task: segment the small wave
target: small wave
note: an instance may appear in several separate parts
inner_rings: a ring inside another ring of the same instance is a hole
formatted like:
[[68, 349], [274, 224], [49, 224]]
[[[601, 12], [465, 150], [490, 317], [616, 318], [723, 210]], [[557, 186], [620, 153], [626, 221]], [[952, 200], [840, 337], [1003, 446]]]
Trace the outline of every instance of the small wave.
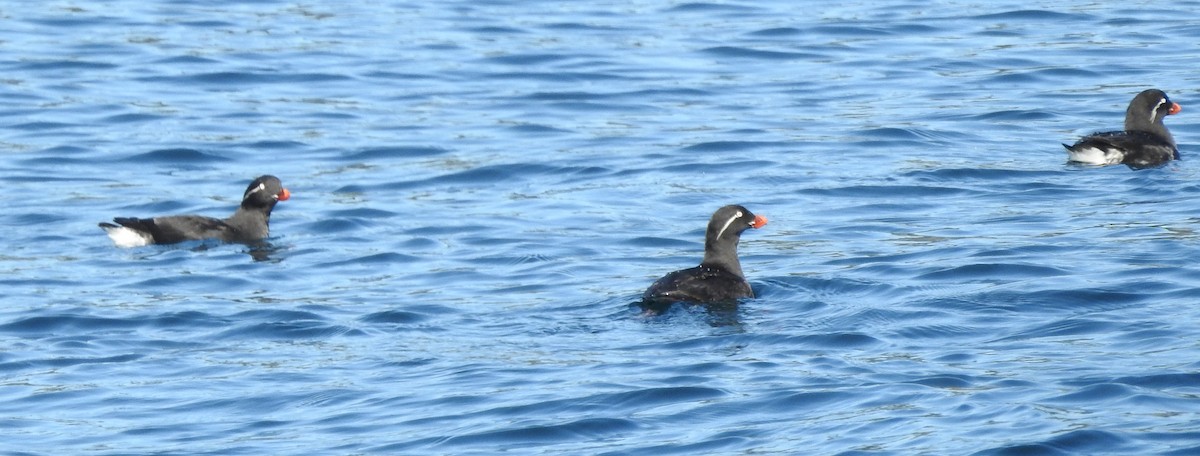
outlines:
[[501, 80], [524, 80], [538, 82], [560, 82], [564, 83], [583, 82], [599, 82], [625, 80], [632, 79], [632, 77], [624, 74], [597, 72], [580, 72], [560, 71], [558, 72], [508, 72], [490, 73], [485, 77]]
[[282, 140], [283, 141], [272, 140], [268, 140], [266, 141], [258, 141], [245, 144], [244, 147], [257, 150], [292, 150], [302, 148], [308, 145], [303, 142]]
[[757, 8], [742, 5], [724, 4], [700, 2], [690, 2], [688, 3], [683, 3], [667, 9], [668, 12], [691, 12], [698, 13], [721, 12], [749, 12], [757, 10]]
[[173, 56], [155, 61], [155, 63], [163, 65], [172, 65], [179, 64], [183, 65], [194, 64], [216, 64], [221, 63], [217, 60], [196, 56], [184, 55], [186, 56]]
[[382, 323], [393, 324], [411, 324], [424, 322], [428, 320], [428, 316], [419, 313], [399, 310], [390, 310], [364, 315], [358, 319], [359, 321], [378, 324]]
[[482, 26], [480, 27], [471, 27], [464, 29], [466, 31], [483, 35], [502, 35], [525, 34], [530, 32], [525, 30], [513, 27], [501, 26]]
[[167, 116], [139, 113], [129, 113], [127, 114], [123, 114], [105, 117], [101, 120], [106, 123], [132, 123], [145, 122], [163, 119]]
[[640, 409], [662, 405], [684, 403], [712, 400], [729, 395], [728, 393], [719, 389], [708, 387], [686, 386], [678, 387], [663, 387], [642, 389], [590, 397], [583, 399], [588, 402], [600, 403], [610, 407]]
[[407, 190], [424, 187], [453, 185], [457, 188], [467, 185], [482, 186], [500, 182], [512, 183], [518, 180], [535, 178], [541, 176], [551, 176], [555, 179], [563, 179], [576, 182], [584, 178], [606, 176], [612, 172], [609, 168], [596, 166], [553, 166], [534, 163], [514, 163], [512, 164], [489, 165], [462, 171], [457, 171], [430, 178], [396, 182], [372, 186], [352, 185], [341, 187], [335, 192], [346, 193], [357, 193], [382, 190]]
[[815, 348], [835, 348], [839, 349], [854, 348], [863, 348], [876, 345], [883, 343], [881, 340], [866, 334], [855, 332], [829, 332], [829, 333], [794, 336], [788, 337], [788, 344], [796, 344], [795, 346]]
[[1172, 373], [1168, 374], [1158, 374], [1142, 376], [1134, 376], [1120, 377], [1110, 380], [1114, 383], [1129, 385], [1142, 388], [1162, 389], [1179, 388], [1193, 388], [1200, 384], [1200, 373]]
[[190, 84], [223, 85], [293, 84], [341, 81], [353, 80], [349, 76], [337, 74], [317, 73], [263, 73], [226, 71], [179, 76], [155, 76], [138, 78], [142, 81], [183, 85]]
[[355, 218], [378, 219], [384, 219], [403, 215], [396, 212], [380, 209], [364, 207], [350, 209], [336, 210], [327, 212], [327, 216], [335, 218]]
[[804, 30], [792, 27], [779, 27], [760, 30], [749, 33], [750, 36], [771, 37], [784, 37], [800, 35], [807, 33]]
[[561, 31], [585, 31], [608, 32], [620, 31], [627, 30], [624, 28], [605, 25], [590, 24], [577, 22], [559, 22], [557, 23], [551, 23], [541, 26], [541, 29]]
[[216, 163], [232, 161], [231, 159], [215, 154], [187, 148], [175, 148], [171, 149], [161, 149], [139, 154], [132, 155], [120, 160], [121, 162], [138, 163], [144, 163], [148, 162], [157, 163], [186, 163], [190, 164], [201, 163]]
[[11, 125], [6, 128], [17, 130], [38, 131], [71, 128], [81, 126], [77, 124], [59, 122], [38, 121], [34, 122], [29, 122]]
[[619, 418], [585, 418], [558, 424], [535, 425], [452, 436], [445, 439], [439, 446], [458, 447], [458, 446], [499, 445], [503, 448], [523, 448], [531, 444], [563, 442], [584, 439], [598, 439], [636, 430], [640, 427], [635, 421]]
[[338, 160], [369, 160], [415, 158], [420, 158], [441, 155], [451, 152], [448, 149], [437, 147], [407, 146], [409, 147], [380, 147], [364, 149], [347, 154], [338, 158]]
[[340, 217], [336, 218], [327, 218], [298, 226], [299, 231], [327, 235], [333, 233], [344, 233], [358, 231], [364, 228], [375, 226], [375, 224], [361, 220], [357, 220], [352, 218]]
[[1065, 22], [1086, 21], [1095, 20], [1094, 16], [1083, 14], [1062, 13], [1054, 11], [1042, 10], [1016, 10], [1006, 12], [971, 16], [972, 19], [987, 20], [1012, 19], [1027, 20], [1060, 21]]
[[215, 337], [221, 339], [282, 339], [286, 340], [301, 339], [327, 339], [342, 336], [352, 336], [365, 335], [361, 330], [339, 325], [331, 325], [315, 321], [277, 321], [275, 322], [263, 322], [244, 325], [218, 333]]
[[715, 141], [709, 142], [699, 143], [687, 146], [681, 149], [682, 151], [695, 152], [719, 152], [742, 151], [772, 147], [782, 147], [789, 146], [792, 144], [781, 142], [755, 141]]
[[50, 165], [54, 166], [73, 165], [85, 165], [94, 163], [94, 160], [70, 158], [59, 156], [47, 156], [21, 160], [19, 162], [26, 165], [35, 166], [43, 166]]
[[907, 339], [919, 339], [946, 340], [966, 338], [974, 338], [981, 337], [985, 332], [984, 328], [958, 325], [942, 325], [922, 325], [904, 328], [895, 332], [895, 336]]
[[217, 323], [216, 317], [200, 312], [186, 311], [166, 313], [161, 315], [124, 318], [115, 318], [65, 314], [61, 315], [32, 317], [0, 325], [0, 332], [11, 332], [37, 336], [55, 334], [70, 330], [81, 330], [94, 331], [118, 329], [128, 329], [141, 327], [170, 328], [207, 327]]
[[569, 56], [554, 54], [516, 54], [511, 55], [492, 57], [483, 60], [487, 62], [509, 65], [528, 66], [560, 61], [575, 58], [578, 56]]
[[572, 131], [570, 130], [537, 124], [523, 124], [509, 127], [509, 130], [517, 133], [530, 134], [553, 134], [572, 133]]
[[763, 50], [731, 46], [719, 46], [702, 49], [701, 52], [724, 57], [770, 60], [813, 60], [827, 57], [821, 54], [777, 51]]
[[62, 146], [57, 146], [44, 149], [39, 152], [42, 154], [52, 154], [71, 155], [84, 153], [90, 150], [82, 147], [74, 146], [64, 145]]
[[11, 221], [14, 226], [27, 226], [50, 225], [57, 223], [61, 221], [69, 220], [69, 217], [65, 215], [38, 213], [28, 213], [24, 214], [14, 214], [5, 218]]
[[1032, 85], [1042, 81], [1044, 79], [1034, 73], [1024, 72], [1014, 72], [1006, 71], [985, 80], [987, 84], [1011, 84]]
[[123, 288], [138, 290], [155, 289], [165, 289], [176, 290], [187, 289], [199, 291], [218, 292], [253, 287], [254, 283], [243, 278], [224, 276], [197, 274], [158, 277], [122, 285]]
[[569, 91], [567, 92], [534, 92], [520, 96], [525, 99], [541, 101], [589, 101], [613, 98], [614, 95], [588, 92]]
[[939, 376], [927, 377], [908, 381], [907, 383], [916, 384], [935, 388], [952, 389], [965, 389], [974, 387], [976, 383], [966, 376], [944, 375]]
[[31, 62], [19, 65], [15, 68], [22, 70], [40, 71], [47, 70], [61, 71], [62, 70], [106, 70], [118, 68], [118, 66], [110, 63], [72, 60], [59, 60], [57, 61], [47, 61]]
[[316, 266], [320, 268], [327, 268], [347, 266], [362, 265], [397, 264], [413, 263], [420, 261], [419, 257], [392, 252], [374, 254], [340, 261], [323, 263]]
[[696, 243], [677, 239], [669, 238], [645, 236], [637, 236], [621, 241], [622, 245], [637, 247], [668, 248], [692, 249], [697, 247]]
[[125, 215], [134, 216], [139, 216], [139, 214], [156, 214], [171, 213], [184, 210], [192, 207], [188, 204], [177, 200], [163, 200], [146, 203], [127, 205], [121, 207], [118, 214], [113, 214], [113, 216], [121, 216]]
[[795, 413], [802, 410], [822, 410], [830, 408], [835, 404], [852, 402], [861, 400], [861, 396], [849, 392], [833, 391], [808, 391], [796, 392], [790, 390], [765, 395], [760, 401], [762, 411], [768, 413]]
[[107, 329], [129, 328], [141, 326], [142, 322], [136, 320], [126, 319], [68, 315], [59, 315], [55, 316], [43, 316], [26, 318], [10, 323], [0, 325], [0, 332], [31, 333], [47, 334], [70, 328], [90, 328], [98, 330]]
[[431, 181], [442, 184], [453, 183], [492, 183], [505, 181], [517, 177], [550, 174], [562, 169], [554, 166], [528, 163], [510, 164], [486, 166], [439, 176]]
[[1022, 331], [1005, 339], [1010, 340], [1022, 340], [1046, 338], [1073, 337], [1092, 334], [1106, 334], [1111, 331], [1118, 329], [1121, 325], [1115, 322], [1086, 318], [1068, 318]]
[[1014, 280], [1026, 278], [1037, 278], [1070, 275], [1071, 272], [1057, 268], [1026, 264], [987, 263], [989, 264], [974, 264], [958, 266], [939, 270], [923, 274], [915, 279], [920, 280], [943, 280], [960, 281], [965, 284], [975, 280], [989, 281], [987, 282]]
[[889, 140], [923, 141], [928, 140], [942, 141], [961, 140], [970, 137], [962, 132], [929, 130], [930, 129], [885, 127], [860, 130], [854, 134], [866, 138]]
[[1042, 109], [1030, 109], [1026, 110], [1014, 109], [1009, 110], [1004, 110], [988, 112], [967, 117], [970, 120], [1009, 121], [1033, 121], [1048, 120], [1057, 117], [1055, 113], [1048, 112]]
[[346, 326], [327, 323], [326, 318], [313, 312], [294, 310], [265, 309], [240, 312], [227, 318], [229, 322], [238, 322], [238, 327], [224, 330], [217, 334], [217, 338], [248, 339], [324, 339], [346, 335], [363, 335], [362, 331]]
[[978, 191], [963, 188], [932, 186], [900, 185], [857, 185], [844, 187], [821, 189], [804, 189], [799, 192], [803, 194], [833, 197], [872, 197], [887, 198], [908, 197], [937, 196], [941, 197], [950, 196], [960, 196], [976, 194]]
[[1136, 394], [1134, 389], [1127, 385], [1112, 383], [1105, 383], [1086, 386], [1076, 391], [1046, 400], [1049, 402], [1062, 403], [1075, 403], [1092, 404], [1106, 402], [1116, 401], [1127, 398]]
[[839, 25], [835, 26], [817, 26], [810, 29], [811, 32], [821, 35], [847, 37], [861, 37], [865, 38], [872, 37], [876, 38], [894, 35], [892, 32], [882, 28], [845, 25]]
[[80, 365], [95, 364], [124, 363], [137, 361], [143, 359], [146, 355], [136, 354], [95, 357], [59, 357], [26, 359], [0, 363], [0, 372], [6, 372], [13, 373], [29, 369], [39, 369], [52, 368], [57, 369]]
[[1086, 429], [1072, 431], [1051, 437], [1042, 442], [1029, 443], [1006, 446], [973, 453], [972, 456], [1056, 455], [1103, 454], [1140, 454], [1140, 452], [1130, 448], [1125, 448], [1129, 443], [1129, 439], [1107, 431]]

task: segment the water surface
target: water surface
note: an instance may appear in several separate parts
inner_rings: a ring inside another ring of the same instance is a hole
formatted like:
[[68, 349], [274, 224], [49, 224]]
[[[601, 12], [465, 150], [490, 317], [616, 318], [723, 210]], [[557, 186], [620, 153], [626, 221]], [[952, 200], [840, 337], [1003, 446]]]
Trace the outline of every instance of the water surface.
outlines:
[[[788, 2], [461, 2], [300, 5], [287, 2], [117, 2], [8, 5], [0, 44], [0, 178], [4, 191], [0, 327], [0, 451], [13, 454], [833, 454], [1192, 454], [1200, 451], [1200, 330], [1197, 213], [1197, 28], [1189, 1], [1125, 6], [1078, 2], [854, 2], [816, 8]], [[742, 238], [742, 265], [759, 296], [729, 313], [681, 307], [646, 319], [632, 303], [656, 277], [700, 260], [704, 224], [715, 208], [737, 202], [772, 221]], [[294, 197], [276, 208], [268, 249], [206, 243], [116, 250], [95, 224], [113, 217], [189, 213], [226, 216], [254, 175], [279, 175]], [[1165, 90], [1185, 110], [1168, 120], [1185, 160], [1149, 170], [1068, 166], [1060, 143], [1120, 125], [1129, 98], [1149, 86]]]

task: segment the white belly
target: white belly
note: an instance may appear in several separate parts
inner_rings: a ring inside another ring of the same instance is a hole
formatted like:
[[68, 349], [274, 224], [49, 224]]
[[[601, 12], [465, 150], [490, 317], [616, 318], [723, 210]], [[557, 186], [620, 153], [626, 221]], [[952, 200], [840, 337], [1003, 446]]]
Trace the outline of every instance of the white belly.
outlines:
[[107, 234], [117, 247], [123, 248], [144, 246], [153, 243], [153, 239], [150, 235], [125, 227], [118, 227], [112, 228], [104, 227]]
[[1083, 147], [1075, 150], [1068, 150], [1069, 161], [1087, 164], [1102, 165], [1120, 164], [1124, 158], [1124, 154], [1122, 151], [1113, 149], [1101, 149], [1093, 147]]

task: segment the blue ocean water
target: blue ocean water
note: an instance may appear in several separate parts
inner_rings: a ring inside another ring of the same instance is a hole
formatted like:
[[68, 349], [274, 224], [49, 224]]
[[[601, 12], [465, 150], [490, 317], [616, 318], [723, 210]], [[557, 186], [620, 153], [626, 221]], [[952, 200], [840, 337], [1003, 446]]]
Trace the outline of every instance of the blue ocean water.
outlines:
[[[1198, 2], [847, 2], [834, 6], [790, 2], [524, 1], [303, 3], [115, 0], [106, 2], [14, 2], [0, 8], [0, 180], [4, 188], [0, 261], [0, 449], [4, 454], [670, 454], [1016, 454], [1200, 454], [1200, 259], [1198, 175], [1200, 28], [1192, 18]], [[704, 225], [715, 208], [737, 202], [772, 220], [741, 239], [742, 264], [758, 296], [731, 312], [679, 307], [660, 317], [644, 317], [634, 303], [655, 277], [699, 262]], [[116, 216], [231, 213], [253, 176], [279, 175], [294, 197], [276, 207], [267, 248], [205, 243], [117, 250], [95, 225]], [[1154, 170], [1069, 165], [1061, 144], [1093, 131], [1119, 128], [1131, 96], [1151, 86], [1165, 90], [1184, 110], [1167, 120], [1185, 159]]]

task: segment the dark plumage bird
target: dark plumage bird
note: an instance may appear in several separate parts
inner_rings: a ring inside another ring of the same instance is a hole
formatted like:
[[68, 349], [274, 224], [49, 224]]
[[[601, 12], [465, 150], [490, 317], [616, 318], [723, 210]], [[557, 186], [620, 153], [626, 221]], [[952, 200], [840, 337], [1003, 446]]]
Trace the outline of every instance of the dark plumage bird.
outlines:
[[269, 235], [269, 218], [272, 210], [279, 201], [290, 199], [290, 192], [282, 186], [281, 181], [274, 176], [266, 175], [257, 178], [246, 189], [240, 206], [233, 215], [225, 219], [220, 219], [196, 215], [182, 215], [147, 218], [113, 218], [116, 224], [104, 222], [99, 224], [118, 247], [132, 247], [153, 244], [172, 244], [186, 241], [214, 239], [226, 242], [246, 243], [260, 241]]
[[1181, 112], [1181, 106], [1171, 101], [1163, 91], [1155, 89], [1148, 89], [1136, 95], [1127, 109], [1123, 131], [1103, 132], [1085, 136], [1073, 145], [1063, 145], [1068, 149], [1069, 161], [1090, 164], [1104, 165], [1121, 163], [1134, 168], [1143, 168], [1157, 166], [1179, 157], [1175, 141], [1163, 123], [1164, 117]]
[[670, 273], [654, 282], [643, 294], [643, 305], [652, 308], [676, 302], [688, 302], [702, 304], [721, 304], [736, 303], [737, 299], [754, 297], [753, 291], [744, 277], [737, 254], [737, 248], [741, 233], [750, 228], [760, 228], [768, 223], [764, 216], [757, 216], [741, 205], [729, 205], [718, 209], [713, 215], [706, 229], [704, 258], [699, 266]]

